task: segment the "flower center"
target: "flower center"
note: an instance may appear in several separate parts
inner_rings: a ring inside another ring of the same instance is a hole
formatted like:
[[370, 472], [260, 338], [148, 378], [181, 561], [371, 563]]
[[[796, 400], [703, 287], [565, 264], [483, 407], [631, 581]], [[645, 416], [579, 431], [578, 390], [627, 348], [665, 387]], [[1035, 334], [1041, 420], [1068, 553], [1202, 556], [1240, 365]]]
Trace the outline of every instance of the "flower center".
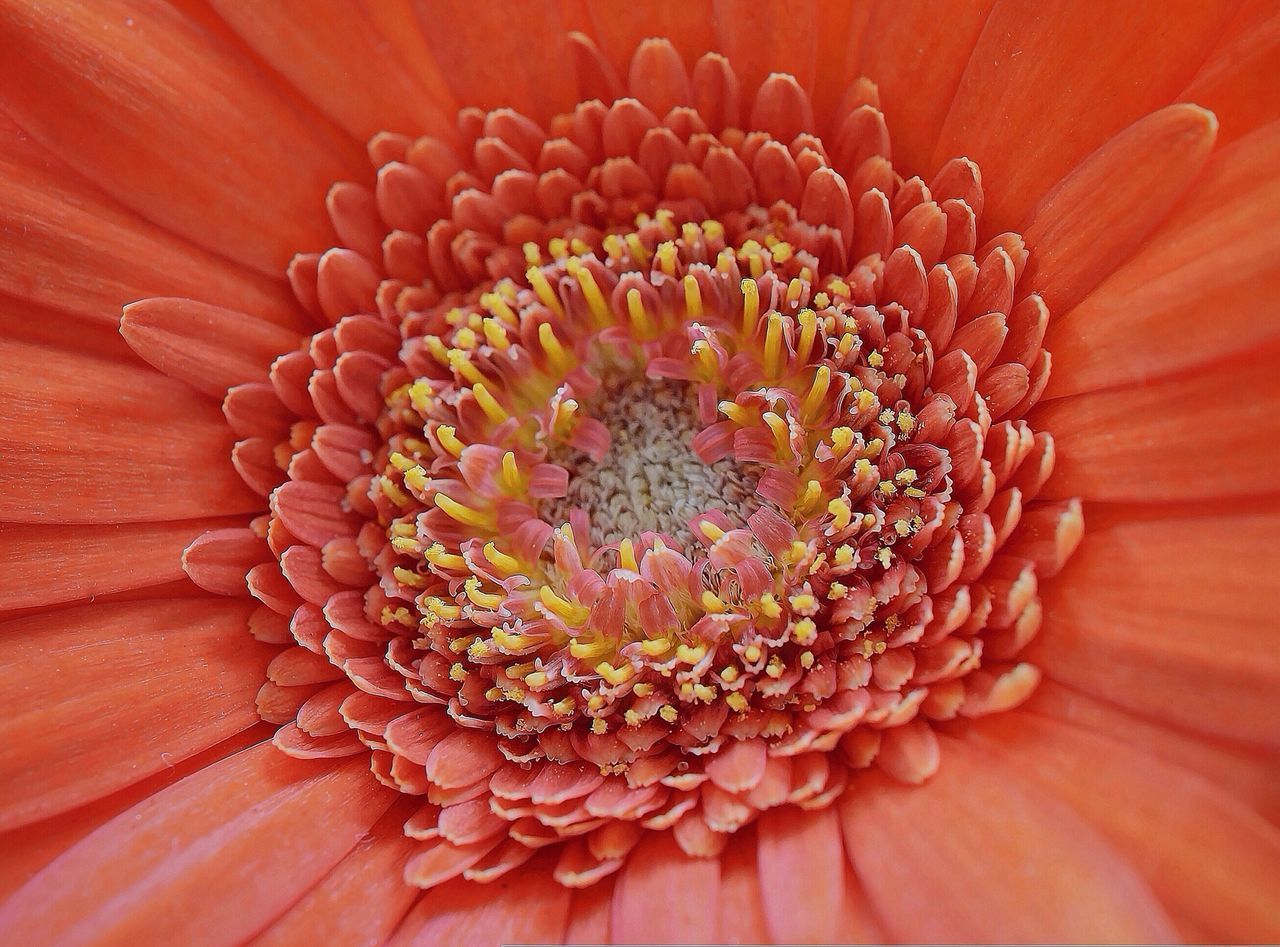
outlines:
[[757, 506], [754, 477], [727, 458], [708, 465], [693, 450], [693, 438], [704, 426], [698, 421], [696, 391], [687, 383], [624, 374], [616, 378], [607, 375], [601, 390], [584, 404], [585, 412], [605, 425], [611, 438], [608, 452], [599, 463], [577, 450], [561, 462], [570, 471], [566, 497], [548, 501], [541, 515], [551, 524], [567, 523], [573, 508], [590, 511], [592, 543], [600, 546], [616, 544], [624, 539], [639, 540], [645, 532], [659, 533], [686, 547], [694, 540], [689, 524], [695, 517], [710, 510], [720, 510], [741, 526]]
[[[562, 845], [556, 878], [583, 887], [616, 870], [644, 831], [671, 830], [690, 855], [714, 855], [760, 812], [779, 805], [824, 806], [844, 792], [850, 773], [874, 764], [907, 783], [928, 779], [939, 758], [933, 727], [1015, 706], [1035, 688], [1039, 672], [1016, 657], [1040, 626], [1037, 584], [1069, 555], [1080, 535], [1080, 505], [1036, 500], [1053, 466], [1053, 441], [1022, 420], [1048, 381], [1044, 303], [1016, 288], [1028, 254], [1015, 233], [977, 244], [982, 187], [973, 163], [954, 158], [929, 183], [896, 175], [872, 84], [854, 82], [828, 142], [814, 136], [809, 99], [793, 78], [774, 74], [760, 87], [744, 132], [735, 99], [711, 117], [681, 105], [658, 117], [635, 99], [583, 103], [544, 130], [513, 112], [462, 113], [466, 161], [439, 142], [378, 135], [369, 148], [380, 168], [376, 195], [335, 203], [335, 228], [374, 256], [336, 249], [291, 271], [299, 296], [336, 323], [272, 369], [278, 401], [299, 418], [274, 454], [289, 479], [273, 491], [266, 534], [292, 592], [256, 566], [248, 585], [273, 611], [291, 615], [302, 688], [344, 678], [294, 702], [300, 709], [276, 742], [298, 757], [369, 751], [379, 779], [428, 800], [405, 828], [428, 846], [405, 869], [424, 888], [455, 875], [491, 881], [543, 848]], [[739, 85], [722, 57], [706, 56], [695, 73], [710, 98]]]

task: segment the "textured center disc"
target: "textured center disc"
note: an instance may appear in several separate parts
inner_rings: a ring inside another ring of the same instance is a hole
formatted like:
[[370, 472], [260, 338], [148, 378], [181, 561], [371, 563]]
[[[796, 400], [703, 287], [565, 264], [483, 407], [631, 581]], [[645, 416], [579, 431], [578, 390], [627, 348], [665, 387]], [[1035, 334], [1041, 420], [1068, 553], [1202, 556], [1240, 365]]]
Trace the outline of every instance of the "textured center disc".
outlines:
[[591, 512], [591, 540], [598, 545], [614, 544], [627, 537], [637, 541], [646, 530], [663, 534], [686, 546], [692, 539], [688, 520], [708, 510], [722, 510], [736, 523], [742, 523], [757, 508], [755, 479], [730, 457], [707, 466], [694, 452], [691, 441], [704, 425], [699, 423], [695, 389], [687, 383], [623, 374], [609, 378], [583, 407], [610, 430], [611, 442], [607, 455], [597, 464], [579, 451], [558, 459], [570, 472], [567, 496], [548, 502], [543, 517], [555, 525], [568, 521], [568, 511], [576, 506]]

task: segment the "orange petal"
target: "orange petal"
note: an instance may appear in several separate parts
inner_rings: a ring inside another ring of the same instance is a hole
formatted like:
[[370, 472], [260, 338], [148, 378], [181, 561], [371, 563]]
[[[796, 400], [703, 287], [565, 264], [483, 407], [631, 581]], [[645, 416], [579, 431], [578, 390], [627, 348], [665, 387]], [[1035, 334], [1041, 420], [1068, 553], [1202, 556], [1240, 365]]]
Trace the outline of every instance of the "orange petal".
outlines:
[[586, 5], [586, 21], [567, 24], [589, 33], [620, 77], [628, 77], [633, 54], [643, 40], [650, 37], [667, 37], [680, 53], [686, 68], [691, 69], [702, 53], [718, 48], [714, 35], [715, 18], [712, 11], [712, 0], [654, 0], [644, 4]]
[[1216, 45], [1215, 49], [1180, 96], [1179, 100], [1195, 102], [1214, 111], [1222, 124], [1220, 142], [1233, 141], [1257, 127], [1280, 118], [1280, 101], [1275, 94], [1274, 77], [1280, 73], [1280, 14], [1269, 0], [1242, 4], [1240, 12]]
[[873, 943], [881, 940], [866, 904], [848, 882], [847, 860], [841, 838], [839, 818], [834, 806], [810, 812], [790, 805], [763, 812], [757, 823], [758, 841], [757, 866], [762, 902], [769, 932], [774, 943], [825, 943], [844, 942]]
[[1280, 585], [1258, 578], [1272, 575], [1280, 565], [1275, 540], [1280, 524], [1280, 511], [1272, 504], [1264, 508], [1206, 516], [1199, 506], [1180, 515], [1140, 516], [1121, 510], [1091, 523], [1081, 548], [1059, 577], [1044, 587], [1044, 628], [1027, 653], [1051, 678], [1145, 716], [1213, 736], [1280, 747], [1280, 734], [1275, 725], [1275, 696], [1280, 690], [1280, 662], [1275, 643], [1275, 615], [1280, 612]]
[[268, 367], [278, 356], [297, 348], [298, 334], [237, 311], [181, 298], [150, 298], [125, 306], [119, 330], [135, 351], [160, 371], [221, 400], [229, 388], [245, 382], [266, 380]]
[[1147, 719], [1049, 680], [1044, 680], [1025, 706], [1027, 711], [1060, 720], [1115, 739], [1210, 778], [1274, 822], [1280, 823], [1280, 786], [1274, 776], [1274, 754], [1219, 739], [1209, 740], [1179, 728]]
[[[1051, 322], [1045, 345], [1053, 352], [1054, 368], [1046, 394], [1051, 398], [1164, 376], [1229, 355], [1246, 352], [1280, 333], [1269, 306], [1280, 296], [1280, 228], [1274, 225], [1280, 213], [1280, 181], [1271, 169], [1280, 157], [1280, 122], [1267, 126], [1215, 154], [1190, 194], [1138, 252], [1072, 310]], [[1205, 286], [1212, 286], [1213, 318], [1205, 318]]]
[[1140, 119], [1088, 156], [1035, 206], [1022, 232], [1031, 254], [1029, 271], [1030, 287], [1038, 291], [1053, 311], [1066, 312], [1139, 248], [1203, 169], [1216, 138], [1217, 122], [1213, 114], [1195, 105], [1171, 105]]
[[[554, 115], [571, 110], [579, 97], [568, 39], [559, 8], [550, 4], [522, 16], [503, 4], [477, 4], [463, 0], [413, 0], [420, 27], [447, 83], [461, 104], [490, 109], [509, 106], [542, 123]], [[493, 63], [503, 63], [503, 69], [493, 69]]]
[[250, 63], [225, 44], [211, 42], [201, 27], [166, 5], [139, 10], [120, 0], [97, 0], [55, 10], [7, 0], [0, 15], [0, 44], [13, 51], [0, 97], [12, 118], [76, 170], [149, 220], [206, 247], [272, 275], [282, 272], [292, 253], [331, 242], [322, 200], [328, 185], [361, 169], [359, 149], [301, 117], [284, 95], [274, 92]]
[[259, 723], [202, 752], [165, 768], [154, 775], [117, 792], [75, 809], [0, 835], [0, 847], [6, 855], [0, 862], [0, 904], [5, 901], [39, 871], [99, 827], [150, 796], [219, 760], [261, 742], [270, 735], [270, 726]]
[[826, 28], [816, 3], [762, 4], [746, 0], [715, 0], [716, 50], [726, 56], [740, 79], [744, 101], [751, 102], [768, 74], [779, 72], [793, 76], [806, 91], [812, 93], [814, 88], [817, 38]]
[[[1170, 102], [1187, 82], [1233, 11], [1228, 3], [1176, 0], [1163, 5], [1095, 4], [1084, 6], [1070, 0], [1031, 4], [997, 4], [988, 19], [960, 83], [933, 154], [933, 165], [962, 154], [976, 161], [990, 186], [982, 223], [988, 234], [1016, 228], [1033, 206], [1084, 157], [1137, 118]], [[1045, 121], [1047, 109], [1054, 121]]]
[[232, 525], [236, 520], [195, 520], [166, 523], [80, 526], [73, 531], [57, 526], [0, 525], [0, 561], [4, 568], [5, 608], [19, 608], [75, 601], [99, 595], [158, 585], [182, 579], [181, 555], [186, 545], [206, 530]]
[[1061, 398], [1038, 407], [1031, 415], [1032, 426], [1054, 435], [1057, 453], [1056, 470], [1041, 495], [1053, 498], [1081, 496], [1086, 500], [1129, 501], [1196, 500], [1267, 494], [1276, 490], [1276, 445], [1280, 432], [1280, 373], [1275, 372], [1276, 344], [1252, 354], [1244, 364], [1228, 363], [1158, 382]]
[[388, 942], [388, 947], [452, 945], [474, 945], [484, 947], [513, 943], [561, 943], [564, 939], [571, 891], [552, 878], [551, 864], [544, 861], [521, 871], [517, 883], [480, 884], [457, 879], [435, 887], [424, 895]]
[[1178, 916], [1228, 942], [1274, 942], [1280, 938], [1280, 916], [1275, 909], [1275, 892], [1280, 889], [1280, 829], [1199, 775], [1102, 736], [1042, 718], [1019, 714], [995, 718], [975, 733], [996, 753], [1018, 761], [1019, 771], [1037, 777], [1101, 831], [1147, 877], [1154, 891]]
[[249, 604], [185, 599], [86, 606], [15, 619], [0, 625], [8, 642], [0, 667], [0, 726], [6, 777], [0, 789], [0, 825], [11, 829], [102, 797], [249, 727], [257, 720], [254, 699], [274, 648], [256, 642], [247, 634]]
[[907, 177], [917, 174], [928, 178], [936, 169], [930, 159], [953, 98], [995, 0], [873, 0], [856, 70], [877, 84], [883, 111], [892, 136], [894, 165]]
[[[228, 24], [261, 56], [337, 124], [362, 143], [381, 131], [452, 136], [454, 117], [438, 107], [430, 89], [424, 87], [387, 47], [387, 40], [357, 4], [336, 4], [319, 15], [307, 0], [281, 0], [267, 6], [224, 0], [216, 0], [211, 4]], [[335, 71], [342, 77], [335, 82]]]
[[320, 881], [386, 810], [396, 794], [375, 782], [362, 758], [331, 766], [287, 759], [269, 744], [261, 744], [211, 766], [154, 795], [96, 831], [40, 873], [0, 911], [0, 938], [7, 942], [230, 943], [250, 938]]
[[943, 763], [936, 777], [924, 786], [903, 786], [875, 773], [856, 782], [840, 801], [846, 846], [875, 912], [892, 938], [908, 943], [955, 942], [1169, 942], [1177, 938], [1170, 921], [1137, 873], [1064, 803], [1018, 772], [1017, 758], [982, 754], [967, 741], [943, 740]]
[[32, 140], [5, 115], [0, 118], [0, 291], [115, 327], [121, 305], [146, 296], [171, 294], [236, 306], [283, 325], [299, 324], [300, 313], [283, 281], [252, 272], [169, 233], [108, 197]]
[[586, 889], [573, 889], [564, 938], [564, 944], [612, 944], [609, 925], [613, 891], [615, 878], [610, 876]]
[[0, 339], [0, 485], [0, 518], [13, 522], [115, 523], [225, 515], [260, 510], [261, 502], [244, 485], [230, 464], [231, 437], [217, 407], [185, 386], [148, 370]]
[[293, 947], [300, 944], [338, 943], [382, 943], [395, 929], [419, 893], [402, 881], [403, 865], [417, 844], [403, 833], [403, 822], [416, 803], [403, 797], [334, 868], [328, 875], [253, 942], [258, 947]]
[[731, 835], [729, 844], [721, 856], [720, 913], [717, 942], [728, 944], [766, 944], [770, 936], [764, 912], [755, 841], [748, 830]]
[[720, 879], [719, 860], [714, 858], [690, 858], [679, 848], [671, 833], [649, 833], [632, 852], [618, 877], [613, 900], [611, 931], [615, 943], [690, 943], [714, 941], [716, 934]]

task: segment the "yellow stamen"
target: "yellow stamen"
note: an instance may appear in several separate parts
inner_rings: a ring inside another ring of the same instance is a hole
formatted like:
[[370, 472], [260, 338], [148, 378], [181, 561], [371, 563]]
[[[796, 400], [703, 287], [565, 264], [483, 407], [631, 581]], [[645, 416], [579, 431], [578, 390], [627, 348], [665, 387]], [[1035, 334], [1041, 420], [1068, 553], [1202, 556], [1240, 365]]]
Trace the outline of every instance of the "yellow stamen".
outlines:
[[644, 307], [641, 292], [634, 288], [629, 290], [626, 295], [629, 316], [631, 321], [634, 334], [642, 339], [649, 337], [651, 326], [649, 317]]
[[678, 717], [678, 711], [672, 704], [664, 704], [659, 710], [659, 715], [666, 723], [674, 723]]
[[466, 352], [457, 348], [449, 350], [448, 357], [449, 366], [461, 377], [474, 386], [484, 382], [485, 377], [472, 363]]
[[743, 279], [741, 283], [741, 289], [743, 296], [743, 319], [742, 326], [744, 336], [749, 334], [754, 330], [759, 314], [759, 305], [760, 305], [758, 284], [752, 279]]
[[499, 607], [504, 600], [504, 596], [500, 594], [482, 592], [480, 579], [473, 576], [464, 582], [464, 588], [468, 599], [478, 607], [491, 610]]
[[485, 529], [492, 529], [496, 524], [493, 512], [483, 512], [467, 506], [454, 500], [444, 493], [437, 493], [434, 497], [434, 503], [454, 520], [468, 526]]
[[591, 271], [585, 267], [581, 267], [577, 272], [576, 277], [581, 288], [584, 298], [598, 325], [607, 325], [611, 320], [611, 314], [607, 303]]
[[504, 488], [511, 494], [520, 494], [525, 490], [526, 482], [517, 465], [514, 452], [508, 451], [503, 456], [501, 477]]
[[718, 406], [721, 413], [740, 426], [750, 426], [752, 419], [751, 414], [749, 410], [731, 401], [721, 401]]
[[732, 692], [725, 699], [729, 707], [736, 712], [741, 713], [745, 711], [748, 706], [748, 702], [745, 696], [739, 692]]
[[593, 669], [611, 686], [617, 686], [624, 683], [634, 675], [635, 670], [631, 664], [624, 664], [619, 667], [615, 667], [607, 662], [601, 662]]
[[765, 593], [758, 601], [758, 605], [760, 612], [764, 617], [772, 619], [777, 618], [781, 615], [782, 611], [780, 604], [772, 593]]
[[493, 542], [484, 544], [483, 551], [486, 559], [501, 572], [507, 574], [513, 574], [520, 569], [520, 563], [516, 558], [499, 550]]
[[660, 270], [666, 275], [671, 276], [675, 274], [675, 265], [677, 257], [677, 252], [675, 244], [670, 241], [666, 241], [658, 245], [656, 252], [656, 256]]
[[551, 361], [553, 369], [562, 373], [572, 366], [572, 358], [557, 338], [550, 323], [542, 323], [538, 328], [538, 338]]
[[559, 318], [563, 318], [565, 314], [563, 307], [557, 295], [541, 269], [535, 266], [529, 268], [526, 272], [526, 277], [531, 287], [540, 301]]
[[708, 540], [714, 543], [720, 540], [725, 534], [725, 530], [709, 520], [704, 519], [699, 522], [699, 529]]
[[542, 586], [539, 591], [540, 600], [549, 610], [558, 616], [568, 624], [575, 626], [582, 624], [589, 615], [589, 609], [580, 604], [572, 602], [560, 596], [547, 586]]
[[808, 361], [816, 337], [817, 327], [817, 316], [813, 309], [805, 309], [798, 312], [797, 319], [801, 327], [801, 331], [797, 349], [797, 358], [799, 362], [803, 363]]
[[703, 315], [703, 306], [700, 287], [693, 274], [686, 274], [682, 281], [684, 293], [687, 315], [691, 319], [700, 319]]
[[701, 603], [704, 610], [711, 614], [721, 614], [727, 610], [726, 603], [708, 588], [701, 593]]
[[509, 415], [492, 395], [484, 384], [478, 383], [472, 386], [472, 391], [477, 403], [488, 418], [495, 424], [500, 424], [506, 421]]
[[638, 571], [639, 567], [635, 554], [634, 547], [632, 540], [628, 538], [624, 538], [619, 545], [619, 554], [620, 564], [622, 568], [632, 571]]
[[494, 318], [486, 318], [483, 323], [486, 341], [496, 349], [505, 350], [509, 348], [511, 344], [507, 336], [506, 331], [499, 320]]
[[424, 555], [428, 562], [440, 568], [456, 571], [464, 571], [468, 568], [465, 558], [458, 554], [449, 553], [441, 543], [434, 543], [424, 551]]
[[827, 506], [827, 510], [832, 516], [832, 527], [837, 531], [845, 529], [850, 523], [852, 516], [851, 508], [846, 500], [838, 497], [831, 500]]
[[465, 445], [456, 437], [456, 428], [450, 425], [441, 425], [434, 430], [436, 438], [444, 449], [455, 457], [459, 457]]
[[411, 587], [420, 588], [424, 586], [425, 582], [421, 576], [409, 569], [396, 565], [393, 569], [393, 573], [397, 581], [403, 584]]
[[831, 369], [825, 365], [820, 365], [816, 372], [810, 390], [806, 396], [802, 406], [802, 410], [805, 416], [811, 418], [819, 413], [831, 382]]
[[648, 639], [641, 642], [641, 648], [642, 652], [651, 657], [656, 657], [666, 653], [671, 649], [672, 643], [670, 639], [665, 637]]
[[775, 440], [777, 457], [780, 461], [788, 459], [791, 455], [789, 430], [784, 419], [774, 412], [770, 411], [763, 414], [763, 420], [770, 429]]
[[782, 317], [779, 313], [773, 312], [768, 315], [764, 353], [764, 370], [767, 378], [772, 379], [779, 377], [782, 371], [782, 350], [783, 344]]

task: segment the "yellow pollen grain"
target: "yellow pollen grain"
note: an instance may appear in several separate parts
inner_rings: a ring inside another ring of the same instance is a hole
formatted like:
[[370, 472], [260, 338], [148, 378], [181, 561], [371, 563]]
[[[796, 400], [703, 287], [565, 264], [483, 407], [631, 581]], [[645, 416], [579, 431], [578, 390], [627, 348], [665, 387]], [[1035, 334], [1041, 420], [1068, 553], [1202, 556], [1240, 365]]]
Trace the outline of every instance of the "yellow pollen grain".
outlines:
[[414, 466], [405, 472], [404, 477], [406, 485], [415, 491], [421, 492], [425, 490], [427, 486], [428, 480], [426, 472], [424, 468], [420, 466]]
[[741, 713], [745, 711], [748, 706], [748, 702], [745, 696], [739, 692], [730, 693], [726, 698], [726, 702], [730, 708], [736, 712]]
[[851, 522], [852, 511], [847, 501], [842, 498], [834, 498], [827, 504], [827, 511], [833, 517], [831, 525], [836, 531], [844, 530]]
[[675, 272], [675, 265], [677, 257], [677, 249], [674, 243], [670, 241], [666, 241], [658, 245], [655, 254], [659, 268], [665, 275], [672, 276]]
[[624, 683], [634, 675], [635, 670], [632, 665], [626, 664], [616, 667], [607, 662], [601, 662], [593, 669], [611, 686], [618, 686]]
[[720, 675], [721, 679], [727, 683], [734, 683], [738, 678], [740, 674], [737, 666], [729, 665], [721, 670]]
[[467, 671], [463, 664], [459, 663], [455, 663], [450, 666], [449, 677], [453, 680], [459, 682], [463, 681], [467, 676]]
[[659, 715], [666, 723], [674, 723], [678, 718], [678, 711], [672, 704], [664, 704], [659, 710]]
[[676, 650], [676, 656], [679, 661], [689, 665], [695, 665], [705, 657], [707, 653], [707, 648], [703, 645], [696, 646], [680, 645]]
[[592, 720], [591, 729], [594, 734], [601, 735], [607, 732], [608, 727], [606, 721], [602, 718], [596, 718]]
[[664, 637], [649, 639], [642, 641], [640, 646], [643, 653], [648, 656], [652, 657], [656, 657], [664, 654], [671, 650], [672, 644], [671, 639]]
[[762, 658], [762, 650], [758, 644], [753, 643], [745, 648], [743, 654], [746, 661], [751, 664], [757, 663]]
[[834, 557], [834, 561], [837, 566], [847, 566], [853, 562], [855, 551], [853, 547], [847, 544], [843, 544], [835, 550]]
[[803, 668], [808, 669], [812, 668], [815, 662], [815, 655], [810, 651], [804, 651], [800, 656], [800, 662]]
[[827, 594], [828, 599], [833, 600], [839, 600], [845, 597], [848, 592], [848, 587], [842, 583], [838, 582], [833, 582], [829, 587]]
[[645, 697], [649, 696], [654, 692], [654, 688], [652, 684], [643, 682], [636, 684], [633, 688], [633, 693], [638, 697]]
[[416, 465], [415, 461], [398, 452], [392, 452], [388, 457], [390, 464], [402, 473]]
[[772, 593], [765, 593], [758, 601], [758, 607], [760, 612], [764, 617], [772, 619], [778, 618], [782, 613], [782, 609], [780, 604]]
[[432, 392], [430, 384], [426, 380], [420, 379], [410, 385], [408, 389], [410, 401], [414, 409], [421, 414], [425, 414], [430, 410], [432, 403]]

